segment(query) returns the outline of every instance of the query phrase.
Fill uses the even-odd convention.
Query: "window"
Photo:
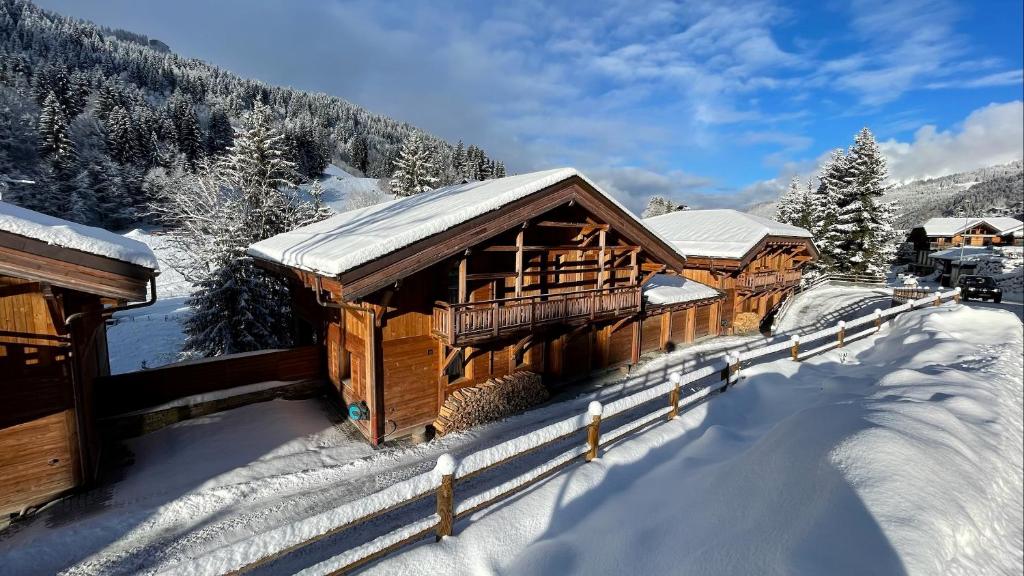
[[[465,377],[465,363],[464,350],[460,348],[456,353],[456,355],[448,365],[445,372],[450,383]]]

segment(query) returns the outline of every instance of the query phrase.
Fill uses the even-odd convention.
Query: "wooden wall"
[[[74,390],[72,385],[71,342],[69,337],[59,335],[38,283],[0,275],[0,412],[0,514],[19,512],[25,507],[41,503],[78,485],[83,481]]]

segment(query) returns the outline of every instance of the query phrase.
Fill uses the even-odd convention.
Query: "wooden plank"
[[[605,231],[609,230],[610,228],[609,224],[585,222],[569,222],[547,221],[540,221],[535,223],[536,226],[543,227],[579,228],[600,230]]]

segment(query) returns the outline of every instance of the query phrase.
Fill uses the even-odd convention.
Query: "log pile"
[[[736,315],[733,323],[734,333],[737,334],[748,334],[758,331],[760,323],[760,318],[756,313],[750,312],[744,312]]]
[[[475,426],[521,412],[548,399],[549,393],[542,383],[539,375],[531,372],[520,371],[501,377],[492,379],[476,386],[458,389],[451,393],[439,410],[439,414],[434,423],[434,427],[438,436],[457,431],[465,430]]]

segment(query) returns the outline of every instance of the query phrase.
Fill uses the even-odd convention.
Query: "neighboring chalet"
[[[711,286],[725,293],[720,320],[723,333],[730,329],[737,315],[744,312],[752,312],[762,319],[798,287],[803,267],[818,256],[810,231],[731,209],[677,211],[646,219],[645,224],[674,245],[687,259],[683,276]]]
[[[289,279],[295,313],[306,327],[307,339],[325,343],[328,377],[365,436],[373,443],[416,432],[433,422],[447,396],[455,390],[517,371],[533,371],[549,383],[582,376],[595,369],[637,362],[642,352],[718,332],[709,320],[716,316],[721,294],[696,282],[666,276],[683,272],[685,258],[607,194],[574,169],[559,169],[447,187],[351,211],[252,245],[248,251],[260,265]]]
[[[984,217],[948,218],[931,218],[922,226],[913,229],[908,236],[908,242],[913,243],[914,259],[911,268],[913,272],[923,275],[931,274],[939,265],[945,265],[934,260],[935,253],[958,247],[1021,246],[1024,239],[1024,222],[1011,217]]]
[[[155,298],[153,279],[158,272],[155,256],[146,245],[105,230],[80,225],[0,202],[0,514],[9,515],[43,503],[95,478],[100,445],[93,424],[93,379],[109,373],[104,314],[131,301],[142,301]]]

